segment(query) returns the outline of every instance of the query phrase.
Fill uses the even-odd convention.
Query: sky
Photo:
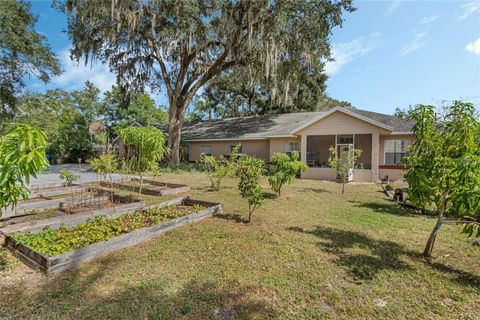
[[[392,114],[397,107],[403,108],[420,103],[438,105],[445,101],[461,99],[480,106],[480,0],[470,1],[413,1],[403,0],[381,1],[354,1],[354,6],[358,9],[352,13],[345,13],[343,26],[334,29],[331,38],[333,61],[327,62],[326,71],[329,76],[327,84],[327,92],[332,98],[349,101],[354,107],[388,114]],[[65,30],[67,26],[66,16],[51,7],[51,1],[32,1],[32,12],[38,16],[37,31],[45,35],[51,48],[58,56],[64,72],[46,85],[36,79],[26,79],[28,90],[42,92],[48,89],[61,88],[68,90],[81,89],[85,81],[90,80],[103,91],[109,90],[115,82],[115,76],[109,72],[108,67],[99,63],[86,67],[70,60],[68,49],[71,45]],[[157,103],[167,105],[167,98],[161,93],[156,96]]]

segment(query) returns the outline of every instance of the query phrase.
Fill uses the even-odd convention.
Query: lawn
[[[185,183],[192,186],[191,197],[220,202],[225,205],[225,214],[173,230],[153,240],[88,263],[76,270],[48,279],[13,259],[9,253],[0,250],[0,316],[18,318],[109,319],[302,319],[389,318],[480,319],[480,247],[473,247],[470,240],[460,233],[460,226],[448,225],[440,231],[432,260],[424,260],[420,255],[435,218],[413,214],[387,201],[377,185],[367,184],[347,185],[345,195],[340,194],[341,185],[311,180],[299,180],[284,189],[280,198],[270,199],[255,213],[251,225],[237,221],[247,213],[247,203],[238,195],[235,179],[228,181],[220,192],[208,191],[209,181],[200,173],[168,173],[161,176],[162,181]]]

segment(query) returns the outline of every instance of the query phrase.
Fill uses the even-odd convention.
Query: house
[[[358,159],[352,181],[375,182],[386,177],[391,180],[403,179],[403,169],[400,162],[413,138],[412,132],[412,123],[398,117],[352,108],[337,107],[326,111],[254,116],[205,121],[196,121],[185,124],[182,133],[182,139],[188,144],[188,161],[193,162],[200,160],[202,154],[218,156],[228,155],[237,144],[242,144],[239,153],[252,155],[270,162],[274,153],[298,151],[302,161],[308,164],[308,169],[300,176],[304,178],[334,180],[334,174],[327,164],[330,146],[336,146],[338,151],[353,148],[362,149],[362,156]]]

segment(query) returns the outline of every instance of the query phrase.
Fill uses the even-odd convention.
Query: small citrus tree
[[[41,173],[49,165],[45,155],[46,137],[42,130],[36,127],[24,124],[17,124],[0,139],[0,210],[11,206],[15,206],[21,196],[24,200],[28,200],[28,191],[27,187],[30,182],[30,177],[36,177],[37,173]]]
[[[110,152],[102,154],[98,157],[90,160],[89,164],[93,170],[97,173],[101,175],[106,179],[108,174],[109,182],[112,182],[112,172],[118,168],[118,160],[115,154]]]
[[[144,127],[132,127],[134,126],[125,128],[119,130],[119,134],[122,141],[125,146],[126,151],[125,156],[125,162],[128,172],[135,170],[140,177],[140,184],[138,194],[140,196],[143,182],[143,172],[144,172],[153,168],[168,154],[169,150],[166,146],[164,136],[160,130],[150,126]]]
[[[327,162],[334,172],[335,176],[339,179],[342,184],[342,189],[341,193],[344,194],[345,189],[345,185],[348,180],[349,174],[355,172],[355,166],[356,160],[362,155],[362,150],[350,148],[346,151],[341,151],[341,153],[338,153],[336,147],[332,146],[329,148],[330,156]]]
[[[227,159],[221,155],[218,159],[211,155],[202,155],[200,162],[206,173],[211,183],[211,189],[216,191],[220,190],[222,181],[227,177],[231,177],[235,175],[237,162],[237,156],[240,145],[237,145],[232,151],[229,158]]]
[[[445,117],[441,117],[436,114],[434,106],[426,105],[418,105],[409,111],[409,118],[414,122],[413,131],[415,139],[409,150],[409,156],[404,159],[406,170],[405,177],[408,183],[408,191],[410,202],[421,208],[433,208],[437,213],[437,221],[427,241],[423,254],[427,257],[431,256],[437,235],[442,225],[446,222],[445,218],[446,212],[466,220],[463,231],[471,235],[480,235],[480,229],[475,221],[475,217],[480,210],[480,149],[479,145],[480,125],[475,116],[475,110],[471,103],[456,102],[451,106],[447,108]]]
[[[269,177],[268,180],[272,190],[280,196],[281,194],[281,189],[285,183],[291,184],[294,181],[298,172],[307,170],[307,165],[303,162],[299,160],[299,153],[295,151],[289,155],[282,153],[274,153],[272,157],[273,168]]]
[[[260,185],[260,177],[265,174],[265,164],[263,160],[250,156],[245,156],[238,162],[237,175],[240,180],[238,186],[241,196],[248,200],[249,209],[248,222],[250,222],[253,213],[264,201],[263,191]]]
[[[73,183],[79,179],[79,175],[75,175],[74,173],[69,170],[65,169],[61,169],[59,172],[60,176],[59,175],[60,179],[65,181],[65,187],[71,186]]]

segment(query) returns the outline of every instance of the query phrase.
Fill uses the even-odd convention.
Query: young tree
[[[60,177],[60,179],[65,181],[65,187],[72,186],[74,182],[78,180],[79,179],[79,175],[76,175],[72,172],[66,169],[62,169],[59,171]]]
[[[46,83],[50,80],[51,76],[60,74],[61,70],[57,59],[46,42],[46,37],[35,31],[34,27],[38,19],[30,13],[30,5],[27,1],[9,0],[2,0],[0,3],[0,127],[6,118],[10,118],[15,112],[16,96],[24,85],[23,81],[24,77],[34,77],[39,79]]]
[[[248,200],[249,209],[248,222],[251,222],[251,217],[253,213],[264,201],[263,191],[260,185],[260,179],[265,173],[265,164],[263,160],[250,156],[245,156],[238,162],[237,175],[240,180],[238,186],[241,196]]]
[[[350,148],[346,151],[342,150],[339,154],[334,146],[329,147],[330,156],[328,162],[329,166],[331,167],[336,177],[339,179],[342,184],[342,189],[341,193],[344,195],[345,185],[348,181],[349,175],[354,173],[355,169],[356,160],[361,156],[362,150]]]
[[[24,200],[28,200],[28,191],[27,187],[30,182],[30,178],[34,177],[49,165],[45,155],[46,137],[40,129],[29,125],[22,124],[18,124],[6,134],[0,139],[0,210],[11,206],[15,206],[21,196]]]
[[[283,185],[287,183],[289,184],[295,181],[296,176],[299,172],[303,172],[308,168],[306,164],[299,160],[299,153],[295,151],[289,155],[282,153],[274,153],[272,158],[273,168],[269,177],[268,180],[272,190],[280,196]]]
[[[238,151],[240,147],[239,143],[232,151],[228,159],[222,156],[218,159],[211,155],[202,155],[201,159],[201,163],[211,183],[211,189],[216,191],[220,190],[222,181],[225,179],[223,178],[234,176],[236,172],[237,160]]]
[[[128,127],[119,130],[119,135],[125,148],[125,158],[127,169],[129,172],[134,168],[140,177],[140,185],[138,195],[140,195],[143,182],[143,172],[151,169],[168,154],[168,149],[165,145],[164,135],[160,130],[150,126],[146,127]]]
[[[116,155],[113,153],[109,152],[100,155],[99,157],[92,159],[89,163],[92,169],[97,173],[103,176],[107,179],[112,183],[112,172],[118,168],[118,161]]]
[[[475,117],[475,111],[473,105],[469,103],[455,102],[448,110],[445,117],[439,117],[435,112],[435,107],[427,105],[418,105],[410,111],[409,118],[415,123],[413,129],[415,140],[409,150],[409,156],[404,159],[406,170],[405,176],[409,185],[408,192],[410,201],[421,208],[434,207],[438,214],[436,224],[429,237],[423,253],[427,257],[431,256],[437,234],[444,223],[446,213],[469,219],[473,221],[480,208],[479,184],[480,180],[480,151],[479,142],[480,126],[478,121]],[[480,235],[480,230],[476,223],[466,223],[464,230],[472,235],[477,227],[477,236]]]
[[[76,60],[99,58],[108,64],[117,75],[117,82],[123,87],[134,90],[143,90],[146,85],[155,88],[165,87],[169,101],[169,125],[168,144],[172,151],[172,162],[179,162],[180,138],[185,113],[195,94],[207,83],[227,70],[238,67],[248,74],[259,68],[264,72],[257,73],[264,79],[272,92],[279,92],[280,85],[285,96],[290,94],[297,78],[291,76],[300,65],[321,66],[324,59],[330,57],[329,37],[332,28],[342,24],[342,11],[353,12],[352,0],[296,1],[169,1],[161,0],[141,1],[137,0],[109,1],[57,0],[58,7],[68,15],[68,32],[73,42],[72,55]],[[281,65],[281,76],[276,76]],[[252,76],[252,82],[259,81]]]

